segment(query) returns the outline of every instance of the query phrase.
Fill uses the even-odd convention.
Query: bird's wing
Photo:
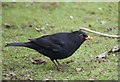
[[[59,52],[61,50],[62,46],[63,44],[64,46],[64,43],[60,41],[60,40],[55,37],[51,36],[44,36],[44,37],[32,39],[29,39],[30,41],[46,49],[51,50],[55,52]]]
[[[55,44],[60,46],[64,46],[64,44],[63,39],[60,39],[60,36],[51,36],[49,39],[51,42]]]

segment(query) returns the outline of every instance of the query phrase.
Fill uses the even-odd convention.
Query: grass
[[[88,35],[93,36],[94,40],[92,41],[86,41],[71,57],[61,60],[60,59],[60,63],[65,62],[72,60],[74,61],[70,63],[69,63],[67,67],[64,68],[64,72],[60,72],[56,70],[52,62],[46,57],[41,54],[40,54],[33,50],[19,47],[19,48],[14,47],[10,47],[6,48],[3,46],[8,42],[22,42],[27,41],[28,38],[34,38],[49,34],[51,34],[59,32],[69,32],[80,29],[80,27],[85,27],[101,32],[109,34],[118,34],[118,28],[117,30],[118,24],[118,3],[82,3],[76,2],[68,3],[62,2],[64,3],[43,3],[45,2],[39,3],[11,3],[6,2],[2,3],[2,55],[3,59],[2,60],[2,79],[5,80],[13,79],[18,80],[25,80],[29,79],[38,80],[43,80],[47,79],[52,80],[68,80],[66,79],[73,80],[87,80],[91,79],[102,80],[118,80],[118,60],[117,56],[113,56],[111,53],[108,57],[108,61],[105,62],[101,61],[101,62],[95,58],[97,55],[102,53],[112,47],[118,44],[116,39],[107,38],[97,35],[86,32]],[[37,65],[32,64],[30,60],[31,58],[36,59],[43,58],[48,60],[49,61],[45,64]],[[117,27],[110,31],[105,32],[105,30],[110,27]],[[77,68],[83,68],[83,70],[78,72],[74,69]],[[36,31],[36,27],[43,29],[40,32]],[[29,25],[33,25],[30,29]],[[6,25],[4,24],[8,24],[8,28]],[[106,23],[101,23],[102,21]]]

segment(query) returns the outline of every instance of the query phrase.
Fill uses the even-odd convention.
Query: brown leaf
[[[11,26],[12,25],[8,23],[4,23],[4,24],[6,28],[10,28]]]
[[[14,24],[6,23],[2,24],[6,27],[4,28],[8,28],[8,29],[12,27],[12,28],[16,26]]]
[[[34,64],[42,64],[47,62],[47,60],[43,59],[37,59],[35,60],[31,59],[31,62]]]
[[[108,59],[104,58],[100,58],[96,60],[100,63],[101,62],[108,62]]]

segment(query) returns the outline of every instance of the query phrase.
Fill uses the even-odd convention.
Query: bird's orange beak
[[[89,36],[84,39],[88,40],[92,40],[94,38],[90,36]]]

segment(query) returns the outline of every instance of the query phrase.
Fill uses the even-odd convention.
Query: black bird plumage
[[[79,31],[69,32],[71,33],[65,32],[63,32],[50,35],[43,36],[38,38],[31,39],[30,38],[28,42],[18,43],[9,43],[5,45],[6,47],[9,46],[20,46],[29,48],[33,49],[46,56],[50,58],[52,62],[56,65],[57,69],[60,69],[58,68],[59,62],[58,63],[57,59],[61,59],[66,58],[72,55],[81,45],[88,37],[85,33],[80,30]],[[54,62],[56,61],[58,64],[58,65]]]

